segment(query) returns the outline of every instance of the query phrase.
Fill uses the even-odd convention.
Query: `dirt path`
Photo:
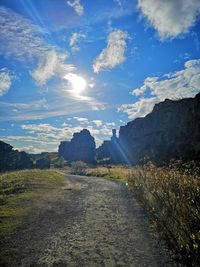
[[[144,212],[134,199],[132,195],[123,183],[97,178],[92,178],[77,176],[67,176],[65,186],[55,191],[49,199],[44,203],[37,204],[33,212],[24,218],[23,223],[10,235],[1,242],[1,266],[11,266],[15,267],[20,266],[29,267],[41,266],[92,267],[138,267],[145,266],[150,267],[163,266],[172,266],[169,261],[169,258],[164,250],[160,248],[150,231],[147,218]]]

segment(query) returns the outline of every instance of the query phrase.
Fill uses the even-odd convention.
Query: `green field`
[[[23,216],[29,212],[34,208],[38,201],[42,201],[45,195],[46,196],[63,183],[64,176],[54,171],[46,170],[25,170],[23,171],[18,171],[5,173],[0,175],[0,235],[4,235],[14,229],[18,224]]]

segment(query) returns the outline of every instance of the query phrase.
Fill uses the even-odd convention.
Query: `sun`
[[[72,86],[73,90],[73,91],[75,94],[79,94],[83,92],[86,88],[87,84],[86,80],[82,77],[76,74],[72,73],[67,73],[69,74],[66,74],[64,78],[68,80]]]

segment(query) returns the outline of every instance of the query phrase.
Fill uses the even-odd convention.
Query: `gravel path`
[[[30,267],[41,266],[92,267],[139,267],[146,266],[150,267],[163,266],[161,267],[173,266],[166,251],[158,245],[149,228],[149,223],[146,214],[133,197],[125,185],[119,182],[97,178],[67,175],[67,178],[64,187],[57,189],[45,203],[37,205],[32,213],[25,217],[22,224],[11,234],[1,241],[0,245],[1,253],[1,266],[8,266],[15,267],[19,266]]]

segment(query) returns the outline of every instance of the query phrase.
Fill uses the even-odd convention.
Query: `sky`
[[[32,153],[39,153],[43,151],[56,151],[60,141],[70,140],[74,133],[86,127],[95,138],[97,146],[111,137],[113,127],[119,131],[119,127],[136,118],[143,117],[152,111],[155,104],[166,99],[178,99],[188,97],[194,97],[200,90],[200,0],[47,0],[0,0],[0,140],[10,144],[16,149]]]

